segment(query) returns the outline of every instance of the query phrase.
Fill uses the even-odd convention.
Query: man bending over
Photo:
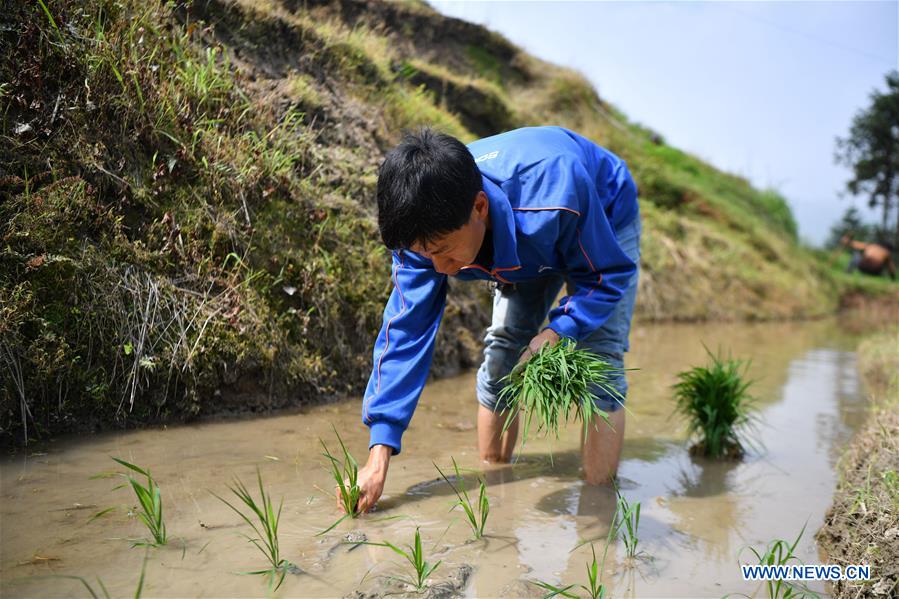
[[[485,338],[484,360],[477,373],[478,439],[481,459],[491,462],[509,462],[518,433],[517,421],[502,435],[507,406],[498,400],[502,378],[545,344],[567,337],[622,368],[636,295],[641,227],[636,186],[623,160],[569,129],[548,126],[517,129],[465,145],[455,138],[426,129],[406,136],[386,157],[379,170],[377,192],[379,229],[384,243],[392,250],[392,289],[373,351],[373,369],[363,400],[362,421],[370,427],[370,456],[358,475],[362,494],[357,508],[367,512],[383,493],[390,457],[400,452],[402,436],[410,422],[430,368],[435,337],[444,310],[448,278],[495,282],[492,321]],[[625,419],[620,401],[595,389],[593,401],[608,414],[613,427],[596,422],[583,439],[582,458],[586,482],[596,484],[612,480],[617,470],[623,440]],[[623,372],[613,382],[623,398],[628,390]],[[567,294],[556,307],[553,303],[567,279]]]

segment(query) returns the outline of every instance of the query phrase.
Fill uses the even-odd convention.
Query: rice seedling
[[[694,367],[677,375],[679,382],[673,386],[676,403],[676,411],[686,418],[689,436],[700,438],[691,448],[691,452],[717,458],[725,456],[737,458],[744,454],[745,430],[753,423],[752,411],[754,400],[747,391],[753,382],[744,378],[749,364],[740,360],[727,359],[714,355],[706,348],[711,361],[710,365]]]
[[[81,576],[71,575],[54,574],[52,575],[28,577],[31,579],[54,578],[52,579],[69,579],[78,581],[82,584],[93,599],[100,599],[101,595],[98,592],[87,579]],[[149,549],[146,549],[142,564],[142,568],[134,596],[135,599],[140,599],[142,595],[145,581],[146,567],[149,555]],[[102,580],[98,576],[96,579],[99,591],[102,591],[102,596],[106,599],[113,599]]]
[[[257,467],[257,477],[261,503],[257,503],[246,487],[239,479],[235,479],[234,485],[228,488],[252,511],[249,516],[225,499],[213,493],[220,500],[233,510],[248,524],[252,527],[258,538],[253,538],[248,535],[243,535],[248,541],[252,543],[265,555],[271,566],[269,569],[245,573],[251,575],[270,575],[270,586],[274,579],[275,575],[280,575],[276,589],[280,587],[288,570],[297,566],[280,556],[278,533],[278,529],[283,502],[283,497],[276,512],[270,496],[266,494],[260,472]],[[251,519],[254,514],[258,520],[258,524]]]
[[[146,477],[147,481],[146,486],[137,481],[134,477],[126,473],[117,473],[126,479],[137,496],[141,511],[137,512],[137,516],[146,526],[152,537],[152,541],[148,540],[135,542],[132,546],[142,545],[147,546],[158,546],[165,545],[167,541],[166,529],[163,518],[163,509],[160,490],[149,471],[121,459],[113,457],[113,460],[129,469]]]
[[[404,577],[398,577],[397,580],[407,583],[414,587],[418,591],[424,590],[427,579],[438,567],[442,563],[442,559],[433,564],[425,560],[420,533],[420,529],[416,526],[414,541],[412,545],[407,545],[408,551],[403,549],[388,541],[383,541],[379,543],[365,541],[361,544],[386,547],[409,562],[414,572],[414,576]]]
[[[573,598],[579,597],[571,590],[579,587],[584,590],[591,599],[603,599],[606,595],[606,587],[601,581],[601,576],[611,543],[618,531],[619,513],[622,507],[619,502],[611,520],[602,557],[598,563],[595,552],[595,547],[591,541],[592,562],[586,564],[589,587],[582,584],[578,585],[572,584],[564,586],[557,586],[541,581],[530,581],[534,584],[544,589],[548,593],[542,596],[546,599],[558,596]],[[585,542],[577,545],[572,551],[587,543]]]
[[[792,543],[782,539],[775,540],[768,544],[763,553],[753,547],[748,547],[758,560],[758,566],[785,566],[792,561],[803,563],[793,554],[806,529],[807,523],[802,528],[796,539]],[[801,584],[782,580],[767,580],[764,584],[770,599],[793,599],[819,597],[819,595]]]
[[[486,493],[486,485],[484,479],[479,477],[479,491],[477,505],[473,505],[466,489],[464,479],[456,461],[452,458],[455,475],[458,484],[458,488],[454,485],[439,467],[434,464],[441,476],[452,489],[457,496],[457,500],[453,505],[453,509],[458,506],[462,508],[466,516],[468,523],[472,530],[475,540],[480,539],[484,534],[484,530],[489,511],[489,499]]]
[[[638,553],[637,550],[638,538],[637,534],[640,518],[640,512],[641,506],[640,502],[629,503],[616,487],[617,501],[615,516],[615,523],[614,527],[617,533],[623,530],[622,539],[625,545],[627,557],[632,558],[636,557]]]
[[[572,339],[564,338],[554,345],[547,345],[525,362],[516,366],[503,380],[506,384],[500,393],[500,398],[508,402],[510,407],[503,429],[504,433],[520,413],[524,411],[522,446],[534,421],[537,433],[553,433],[558,439],[561,424],[573,418],[582,420],[585,433],[598,416],[611,426],[607,413],[596,407],[593,401],[591,391],[593,386],[623,401],[623,398],[611,383],[613,376],[622,373],[622,369],[611,366],[599,356],[586,350],[575,349],[576,344]]]
[[[357,507],[361,492],[358,482],[358,463],[350,453],[336,429],[332,426],[341,448],[343,455],[342,462],[331,453],[324,441],[320,439],[323,450],[323,456],[328,460],[332,476],[336,482],[339,493],[340,504],[345,514],[326,529],[315,535],[318,536],[326,533],[335,527],[348,517],[354,518],[359,515]]]
[[[580,596],[571,591],[577,587],[586,591],[586,596],[592,599],[603,599],[606,595],[606,588],[601,581],[601,573],[608,548],[608,542],[601,562],[597,562],[595,548],[591,542],[592,562],[586,564],[587,574],[589,586],[581,584],[579,585],[572,584],[564,586],[557,586],[541,581],[531,581],[536,585],[548,592],[543,597],[547,599],[558,596],[576,599]]]

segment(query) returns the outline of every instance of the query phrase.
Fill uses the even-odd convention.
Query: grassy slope
[[[184,4],[57,1],[15,4],[2,31],[0,172],[0,429],[4,441],[116,422],[144,422],[231,411],[260,410],[359,393],[368,377],[372,345],[389,287],[387,254],[380,245],[372,213],[377,164],[404,128],[428,123],[467,140],[528,124],[562,124],[576,129],[626,158],[637,177],[646,225],[639,316],[648,319],[775,318],[829,313],[857,280],[837,277],[795,242],[795,225],[783,200],[672,148],[601,100],[579,74],[536,60],[482,27],[439,16],[422,3],[213,0]],[[485,286],[453,286],[433,367],[441,375],[476,364],[490,305]]]

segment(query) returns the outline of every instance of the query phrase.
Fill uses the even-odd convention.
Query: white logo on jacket
[[[484,161],[495,158],[499,153],[499,151],[494,151],[484,154],[474,159],[476,163]]]

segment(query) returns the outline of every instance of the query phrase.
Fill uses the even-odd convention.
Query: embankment
[[[625,158],[639,183],[645,228],[638,318],[649,320],[770,319],[814,317],[834,312],[847,291],[880,292],[882,288],[831,272],[817,256],[797,244],[796,225],[785,200],[668,145],[660,135],[630,120],[577,73],[539,60],[488,29],[441,15],[420,2],[202,0],[152,3],[129,0],[16,2],[0,16],[0,104],[0,441],[7,443],[45,438],[56,433],[256,412],[360,395],[371,369],[371,350],[390,288],[389,257],[380,243],[373,216],[377,166],[404,129],[429,124],[467,141],[519,126],[554,123],[575,129]],[[476,365],[490,310],[488,290],[482,285],[452,285],[432,370],[436,377]]]
[[[899,593],[899,328],[894,328],[870,337],[861,343],[858,352],[859,368],[872,401],[871,411],[866,424],[851,443],[838,465],[840,478],[832,506],[825,517],[825,524],[817,534],[818,543],[827,555],[828,563],[851,564],[870,564],[872,580],[862,582],[838,581],[833,586],[834,596],[842,598],[877,597],[896,597]]]

